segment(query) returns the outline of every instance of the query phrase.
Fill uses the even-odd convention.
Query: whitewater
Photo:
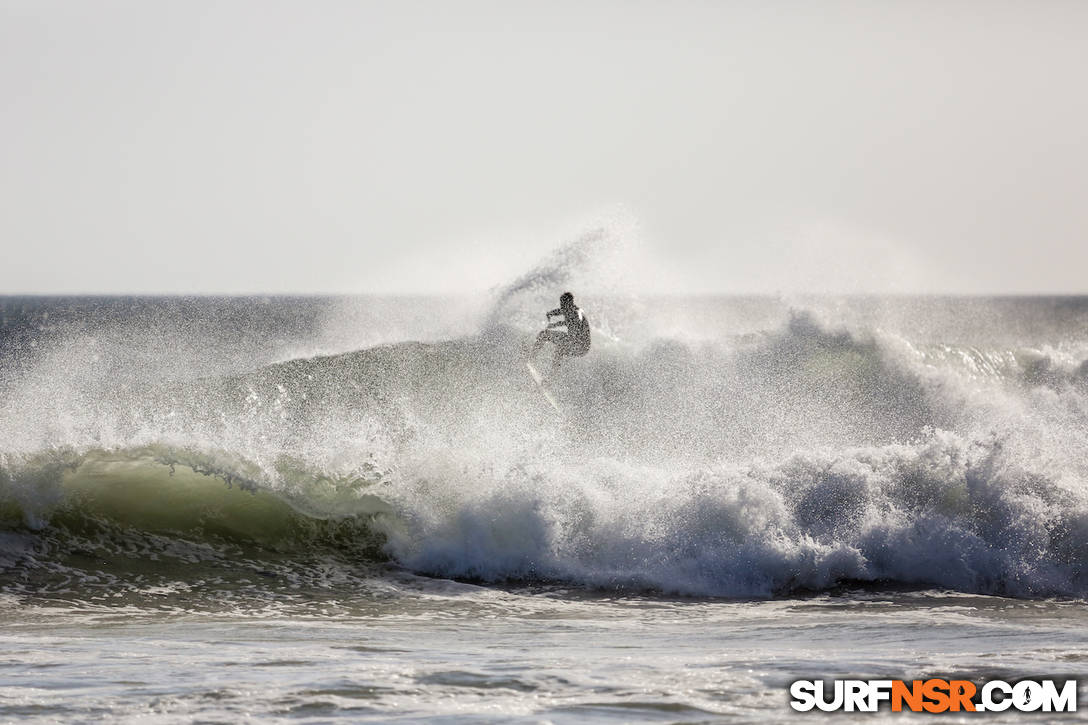
[[[788,718],[787,684],[802,677],[1085,677],[1088,667],[1088,298],[778,297],[656,297],[591,287],[592,236],[480,298],[0,298],[0,721],[475,720],[747,721]],[[554,378],[557,416],[527,374],[522,361],[543,314],[569,286],[595,326],[592,352],[563,366]]]

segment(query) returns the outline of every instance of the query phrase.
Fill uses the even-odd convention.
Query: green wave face
[[[230,598],[252,590],[296,592],[301,588],[323,587],[321,571],[352,580],[386,558],[381,549],[384,539],[372,526],[375,519],[391,515],[389,506],[370,490],[381,486],[380,477],[335,479],[308,471],[298,461],[284,458],[275,462],[271,478],[257,464],[221,451],[199,452],[156,445],[131,449],[51,452],[27,456],[15,464],[9,455],[0,476],[0,580],[6,591],[39,596],[72,596],[78,599],[155,598]]]

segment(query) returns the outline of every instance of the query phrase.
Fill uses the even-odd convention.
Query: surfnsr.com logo
[[[979,686],[968,680],[929,679],[908,681],[898,680],[834,680],[829,683],[819,680],[797,680],[790,685],[791,706],[795,711],[807,712],[815,708],[822,711],[877,712],[886,702],[894,712],[906,711],[935,713],[946,712],[999,712],[1011,709],[1022,712],[1077,712],[1077,680],[1069,680],[1059,683],[1054,680],[1024,680],[1013,683],[999,680],[988,681]]]

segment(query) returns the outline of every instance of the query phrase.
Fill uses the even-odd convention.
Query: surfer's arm
[[[553,310],[546,313],[546,317],[549,318],[560,315],[564,314],[561,308],[557,308]]]

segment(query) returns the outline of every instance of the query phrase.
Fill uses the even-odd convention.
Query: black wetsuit
[[[548,327],[539,334],[530,355],[535,354],[536,350],[546,342],[551,342],[555,347],[552,365],[553,373],[559,366],[563,358],[569,356],[581,356],[586,354],[590,347],[590,330],[589,321],[585,314],[575,305],[571,303],[548,313],[548,318],[560,315],[564,317],[564,322],[550,323]],[[566,332],[557,331],[555,327],[566,327]]]
[[[590,327],[588,318],[582,310],[572,303],[567,308],[561,307],[548,313],[548,317],[563,315],[566,329],[566,333],[560,333],[556,331],[549,331],[548,339],[555,344],[560,354],[567,356],[583,356],[589,351],[591,342],[590,335]]]

